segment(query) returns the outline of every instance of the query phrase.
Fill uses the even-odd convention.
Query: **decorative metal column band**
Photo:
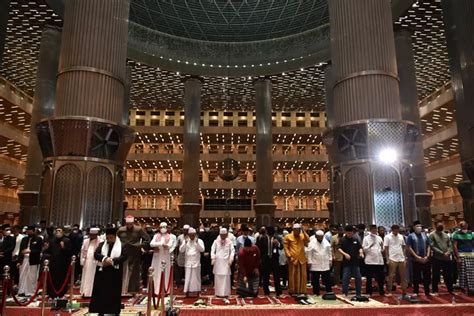
[[[81,211],[81,191],[80,187],[81,183],[81,172],[79,168],[73,164],[65,164],[56,171],[53,193],[53,203],[51,211],[50,220],[55,226],[79,223]]]
[[[352,121],[377,118],[401,120],[395,51],[390,0],[360,0],[356,1],[338,0],[328,1],[329,7],[331,30],[331,46],[332,62],[336,81],[341,81],[334,87],[335,126]],[[354,74],[359,74],[359,76],[350,76]]]
[[[125,68],[127,49],[129,0],[67,0],[65,8],[65,12],[60,64],[60,74],[58,78],[57,93],[57,109],[56,114],[60,116],[72,115],[97,117],[120,123],[122,117],[124,90]],[[80,66],[99,70],[94,72],[81,70]]]
[[[404,220],[402,204],[402,196],[400,184],[400,177],[397,170],[388,166],[383,166],[376,168],[373,175],[374,183],[374,196],[375,218],[376,223],[387,228],[394,224],[404,225]]]
[[[344,220],[349,224],[371,223],[372,219],[369,211],[371,208],[369,200],[370,190],[367,171],[359,167],[352,167],[344,176]]]
[[[101,223],[110,223],[112,219],[112,174],[110,170],[105,167],[98,166],[90,170],[87,177],[87,185],[85,201],[86,201],[85,211],[82,220],[82,227],[89,227],[92,225],[98,225]]]

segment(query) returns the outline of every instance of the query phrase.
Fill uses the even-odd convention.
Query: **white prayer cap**
[[[128,223],[134,223],[134,217],[132,215],[128,215],[127,217],[126,215],[125,222]]]
[[[324,232],[322,230],[318,230],[316,233],[316,236],[324,236]]]
[[[226,228],[220,228],[220,234],[227,234],[228,232]]]
[[[93,227],[92,229],[91,227],[89,233],[92,234],[98,234],[100,230],[99,228]]]
[[[183,226],[183,230],[189,230],[190,229],[190,225],[187,225],[187,224]]]
[[[159,226],[160,227],[167,227],[167,223],[165,222],[161,222]]]
[[[293,226],[293,229],[301,229],[301,224],[297,223],[296,222]]]
[[[190,227],[188,231],[188,234],[196,234],[196,229],[195,229],[191,227]]]
[[[289,234],[288,230],[283,230],[283,236],[285,236]]]

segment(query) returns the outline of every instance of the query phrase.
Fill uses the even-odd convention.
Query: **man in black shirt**
[[[364,258],[363,250],[361,245],[357,239],[353,238],[354,230],[353,226],[349,225],[345,227],[345,235],[342,239],[340,246],[338,250],[343,256],[343,287],[342,291],[345,296],[348,296],[348,289],[351,276],[355,278],[356,290],[356,296],[361,296],[361,275],[359,265],[359,258]]]

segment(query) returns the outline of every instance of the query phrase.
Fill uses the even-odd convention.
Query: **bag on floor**
[[[323,300],[335,300],[337,299],[335,293],[333,292],[327,292],[329,293],[325,293],[322,297]]]
[[[352,297],[351,301],[362,302],[367,302],[369,301],[368,297],[364,296],[359,296],[355,295],[357,296]]]

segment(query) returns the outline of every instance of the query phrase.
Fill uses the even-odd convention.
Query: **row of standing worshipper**
[[[62,297],[67,292],[68,286],[65,286],[61,292],[55,292],[62,286],[65,281],[70,265],[72,253],[71,241],[65,234],[66,229],[70,236],[70,228],[57,227],[53,233],[45,237],[40,234],[34,225],[27,227],[25,235],[20,234],[16,228],[14,231],[15,247],[10,261],[12,265],[13,279],[16,283],[16,273],[18,273],[18,280],[16,290],[20,296],[32,296],[36,289],[38,281],[40,269],[45,260],[50,260],[49,269],[52,282],[48,282],[47,293],[50,298]]]

